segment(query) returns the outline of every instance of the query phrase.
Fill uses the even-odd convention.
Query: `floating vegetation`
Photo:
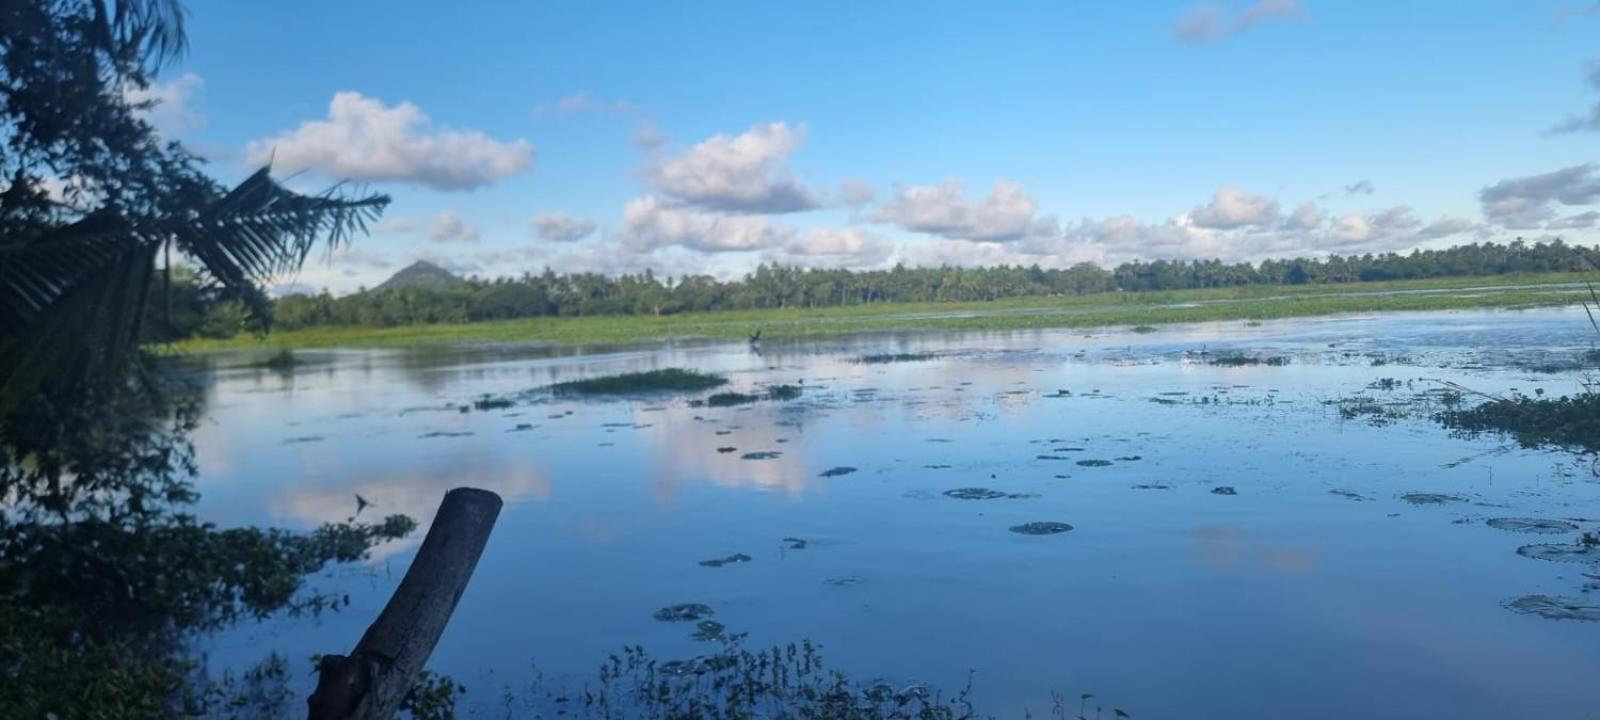
[[[740,459],[749,460],[767,460],[774,459],[781,457],[782,453],[778,451],[757,451],[743,454]]]
[[[1086,449],[1082,447],[1067,446],[1065,447],[1057,447],[1053,449],[1053,452],[1084,452]]]
[[[1240,354],[1222,354],[1210,358],[1208,363],[1215,366],[1230,367],[1255,366],[1286,366],[1290,364],[1290,358],[1286,356],[1260,356]]]
[[[464,437],[473,435],[472,431],[431,431],[417,436],[421,438],[460,437]]]
[[[1344,497],[1351,500],[1358,501],[1367,501],[1371,499],[1354,491],[1342,489],[1329,490],[1329,494]]]
[[[1087,459],[1077,461],[1076,464],[1085,467],[1105,467],[1113,464],[1111,461],[1099,459]]]
[[[1492,400],[1468,409],[1444,411],[1434,417],[1446,427],[1470,434],[1492,432],[1513,436],[1523,447],[1556,446],[1600,452],[1600,393],[1585,393],[1556,399],[1520,397]]]
[[[1158,483],[1150,483],[1148,484],[1139,484],[1132,486],[1133,489],[1144,490],[1166,490],[1170,489],[1170,486]]]
[[[925,469],[934,470],[946,469],[950,469],[952,466],[948,464],[928,464],[923,466]]]
[[[1420,493],[1407,493],[1400,496],[1399,500],[1415,505],[1431,505],[1466,502],[1467,498],[1451,494],[1422,492]]]
[[[1008,493],[986,488],[969,487],[947,490],[942,495],[956,499],[969,500],[1014,499],[1024,499],[1036,496],[1026,494]]]
[[[808,541],[802,538],[790,537],[785,537],[780,541],[787,545],[787,549],[794,550],[800,550],[808,548]]]
[[[822,582],[825,584],[837,587],[848,587],[858,585],[864,582],[864,578],[854,575],[846,575],[844,576],[838,576],[826,579]]]
[[[1128,462],[1139,461],[1143,459],[1142,456],[1136,455],[1131,455],[1129,456],[1118,457],[1114,459],[1119,462]]]
[[[1212,494],[1230,496],[1237,495],[1237,492],[1235,488],[1231,486],[1217,486],[1210,491]]]
[[[707,605],[699,603],[683,603],[662,608],[653,614],[654,619],[664,622],[694,622],[710,618],[715,614],[714,609]]]
[[[1577,543],[1575,544],[1535,544],[1522,546],[1517,549],[1518,554],[1526,557],[1557,562],[1588,563],[1595,563],[1600,562],[1600,545]]]
[[[1132,333],[1145,334],[1157,332],[1159,328],[1149,325],[1138,325],[1130,329]]]
[[[736,392],[724,392],[711,395],[705,399],[704,405],[711,407],[726,407],[754,403],[761,399],[758,395]]]
[[[713,641],[722,640],[724,637],[725,626],[721,623],[710,619],[700,621],[697,623],[695,632],[691,634],[692,639],[699,641]]]
[[[724,446],[716,448],[716,452],[723,454],[733,453],[737,451],[737,447],[728,446]]]
[[[526,423],[519,423],[506,432],[521,432],[530,431],[538,427],[537,425]]]
[[[1579,530],[1579,526],[1570,522],[1559,520],[1524,518],[1493,518],[1486,521],[1486,525],[1493,528],[1515,532],[1545,534],[1560,534]]]
[[[766,395],[770,400],[779,401],[783,401],[792,400],[800,397],[802,393],[802,389],[799,385],[785,384],[770,386],[766,391]]]
[[[1587,598],[1536,594],[1520,597],[1507,602],[1505,606],[1514,612],[1533,615],[1549,619],[1591,621],[1600,621],[1600,604]]]
[[[1065,523],[1050,521],[1035,521],[1013,526],[1009,528],[1011,532],[1028,535],[1047,535],[1063,533],[1072,530],[1073,526]]]
[[[706,567],[721,567],[731,564],[747,563],[752,561],[751,557],[742,553],[736,553],[728,556],[708,560],[700,561],[699,565]]]
[[[1069,460],[1072,458],[1058,455],[1043,454],[1036,456],[1036,459],[1047,461],[1062,461]]]
[[[726,385],[727,379],[720,376],[681,369],[664,369],[652,371],[620,374],[560,383],[550,386],[550,390],[557,394],[600,395],[671,391],[687,392],[704,390]]]
[[[473,401],[473,408],[480,411],[484,411],[510,408],[516,404],[513,399],[506,397],[497,397],[485,395]]]
[[[912,353],[871,354],[860,357],[857,362],[861,364],[883,364],[905,362],[912,362],[932,360],[938,357],[936,353],[928,352]]]
[[[834,477],[846,475],[857,472],[857,468],[849,466],[839,466],[823,471],[819,477]]]

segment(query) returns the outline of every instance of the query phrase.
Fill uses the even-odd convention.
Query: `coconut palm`
[[[300,195],[275,182],[264,167],[230,190],[199,172],[200,161],[176,143],[165,143],[143,118],[130,90],[148,87],[155,71],[184,52],[183,11],[175,0],[6,0],[0,3],[0,416],[20,406],[42,387],[117,377],[137,345],[152,290],[169,280],[173,254],[189,259],[220,297],[242,301],[263,325],[271,318],[262,284],[299,268],[317,245],[337,246],[364,228],[387,205],[386,195],[356,196],[336,190],[321,196]]]

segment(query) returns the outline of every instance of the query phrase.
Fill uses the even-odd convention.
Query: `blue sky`
[[[157,126],[207,155],[221,177],[237,177],[268,157],[296,189],[317,190],[345,178],[394,196],[385,224],[349,252],[309,265],[294,282],[346,291],[378,280],[418,257],[482,275],[576,270],[739,273],[764,260],[861,268],[887,264],[1114,263],[1133,258],[1259,257],[1395,250],[1521,236],[1593,243],[1600,220],[1600,89],[1600,3],[1512,1],[1221,0],[1217,2],[813,3],[574,3],[230,2],[190,2],[190,53],[160,78]]]

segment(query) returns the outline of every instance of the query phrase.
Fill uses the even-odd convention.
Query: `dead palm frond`
[[[169,247],[192,258],[226,297],[243,300],[259,320],[268,320],[270,308],[260,286],[277,275],[297,269],[319,243],[336,248],[377,216],[390,200],[382,195],[352,198],[339,195],[305,196],[283,189],[263,168],[217,200],[197,197],[188,216],[151,221],[131,220],[113,210],[103,210],[34,238],[8,244],[0,239],[0,412],[11,410],[45,383],[114,376],[138,342],[147,299],[155,279],[157,254]]]

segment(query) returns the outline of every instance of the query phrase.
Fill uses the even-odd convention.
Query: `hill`
[[[377,291],[391,290],[406,287],[419,287],[440,288],[458,284],[463,281],[451,272],[428,261],[419,260],[397,272],[372,290]]]

